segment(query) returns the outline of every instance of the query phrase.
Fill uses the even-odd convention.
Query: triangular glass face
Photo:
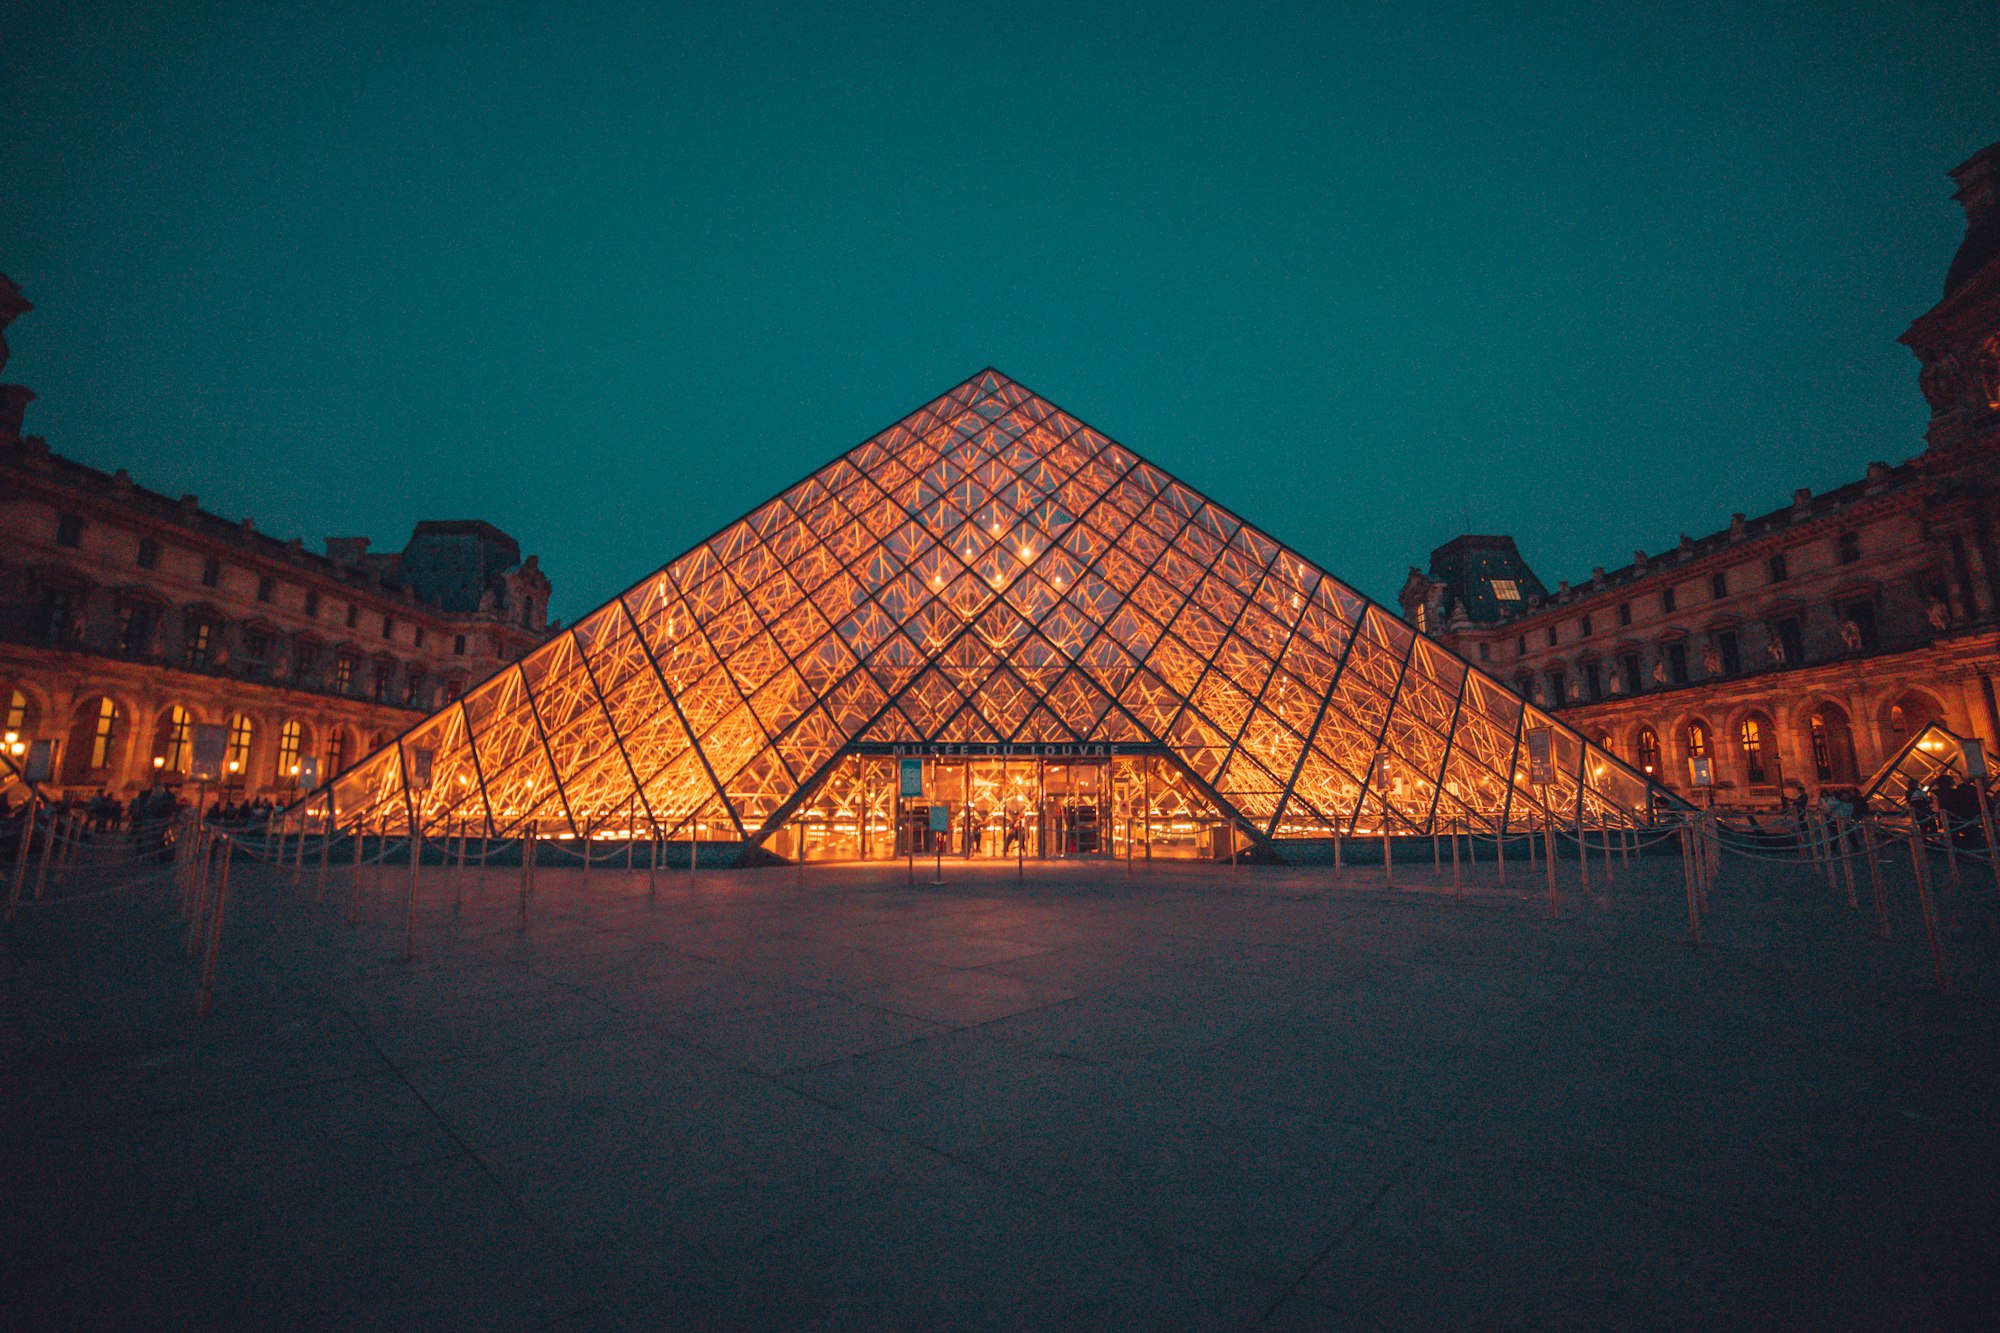
[[[1245,832],[1266,840],[1362,831],[1517,827],[1525,821],[1643,819],[1660,793],[1641,776],[1241,519],[996,371],[986,370],[862,444],[699,545],[335,780],[334,818],[389,829],[557,832],[767,838],[847,757],[900,747],[1093,748],[1091,753],[1159,754]],[[1530,772],[1528,736],[1548,727],[1550,772]]]

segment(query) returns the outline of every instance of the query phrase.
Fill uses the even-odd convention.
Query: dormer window
[[[1517,581],[1510,579],[1494,579],[1489,581],[1495,600],[1517,602],[1521,600],[1521,595]]]

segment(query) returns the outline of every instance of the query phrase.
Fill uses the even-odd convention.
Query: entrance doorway
[[[922,795],[901,797],[897,757],[849,754],[771,839],[768,846],[778,855],[814,861],[887,860],[911,855],[982,859],[1194,858],[1227,855],[1229,826],[1169,759],[1158,755],[1077,758],[936,756],[924,758]]]

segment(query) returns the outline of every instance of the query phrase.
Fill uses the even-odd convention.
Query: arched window
[[[1705,724],[1698,720],[1690,720],[1686,725],[1684,738],[1687,754],[1690,759],[1707,757],[1709,753],[1709,734]]]
[[[1636,734],[1636,749],[1641,769],[1649,775],[1657,774],[1660,764],[1660,747],[1658,735],[1651,726],[1642,726]]]
[[[328,780],[346,769],[348,754],[348,738],[344,729],[336,728],[330,732],[327,743],[322,781]]]
[[[1824,704],[1814,710],[1807,720],[1816,774],[1821,782],[1836,783],[1852,783],[1857,777],[1851,732],[1845,711],[1834,705]]]
[[[1897,696],[1882,714],[1883,727],[1887,744],[1890,749],[1899,748],[1931,722],[1943,722],[1943,717],[1934,700],[1917,691],[1908,691]]]
[[[1747,780],[1754,785],[1767,782],[1764,747],[1764,729],[1756,717],[1746,717],[1740,725],[1739,737],[1744,759]]]
[[[248,773],[250,751],[254,728],[252,721],[247,715],[238,714],[230,718],[227,749],[225,756],[225,772],[230,777],[242,777]]]
[[[1599,732],[1594,740],[1597,746],[1607,754],[1615,754],[1613,739],[1609,732]]]
[[[123,719],[121,711],[115,702],[106,696],[99,699],[91,732],[90,760],[89,767],[94,770],[108,768],[114,757]]]
[[[277,760],[277,778],[281,784],[298,776],[304,736],[302,724],[295,719],[288,719],[281,724]]]
[[[4,718],[4,726],[0,726],[5,735],[0,737],[0,744],[4,744],[7,753],[17,761],[22,760],[29,750],[32,733],[40,722],[33,702],[21,689],[15,688],[10,690]]]
[[[162,713],[156,726],[153,743],[153,770],[159,774],[187,774],[191,764],[191,714],[184,708],[175,704]]]

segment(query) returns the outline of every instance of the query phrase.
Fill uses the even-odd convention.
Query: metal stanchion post
[[[1579,854],[1579,889],[1584,905],[1588,906],[1590,894],[1590,877],[1588,868],[1589,852],[1586,833],[1580,807],[1576,821],[1576,836]]]
[[[1459,850],[1459,821],[1454,817],[1451,829],[1453,886],[1455,898],[1462,900],[1463,888]]]
[[[1507,859],[1506,836],[1506,821],[1504,816],[1496,822],[1495,838],[1498,884],[1504,891],[1507,881],[1506,865]]]
[[[1834,844],[1845,884],[1850,910],[1858,912],[1859,906],[1851,854],[1849,825],[1845,818],[1835,818],[1833,822]]]
[[[1549,902],[1550,920],[1558,919],[1558,911],[1555,854],[1555,822],[1552,816],[1545,821],[1543,830],[1545,842],[1545,863]]]
[[[1702,944],[1700,916],[1695,876],[1693,839],[1690,827],[1684,824],[1679,831],[1679,837],[1690,928],[1688,943],[1694,947]]]
[[[1385,875],[1385,884],[1393,887],[1393,862],[1387,809],[1385,804],[1382,826],[1382,837],[1383,859]]]
[[[403,953],[403,962],[411,962],[414,956],[414,934],[419,873],[422,860],[423,842],[421,824],[412,824],[409,841],[409,875],[406,908],[406,929]]]
[[[348,922],[357,925],[362,919],[361,912],[363,865],[364,828],[361,818],[357,816],[354,837],[351,896]]]
[[[196,878],[185,949],[188,956],[193,957],[198,953],[207,909],[215,838],[213,832],[204,825],[196,866]]]
[[[62,821],[59,817],[51,820],[43,841],[42,852],[38,865],[34,895],[35,901],[41,901],[45,896],[51,858],[54,851],[54,845],[62,832]]]
[[[201,979],[197,1016],[206,1017],[212,1012],[213,990],[218,967],[221,936],[225,913],[233,846],[232,840],[223,836],[220,872],[213,902],[209,909],[210,919]]]
[[[330,801],[329,809],[322,821],[321,851],[318,870],[317,900],[323,903],[327,896],[329,873],[330,851],[333,834],[333,818]]]
[[[1928,869],[1928,851],[1920,828],[1912,818],[1910,839],[1913,869],[1929,946],[1933,959],[1936,984],[1941,992],[1950,993],[1951,987],[1948,966],[1931,896]]]
[[[520,836],[521,873],[518,898],[517,925],[524,929],[527,922],[528,900],[530,895],[533,866],[534,839],[532,830],[524,828]]]
[[[1334,860],[1333,864],[1334,878],[1336,884],[1340,881],[1342,873],[1342,830],[1337,824],[1334,829]]]
[[[6,921],[11,923],[17,912],[35,832],[40,802],[38,795],[32,795],[23,817],[22,829],[12,876],[6,913]]]
[[[655,896],[657,885],[657,874],[660,845],[660,831],[655,826],[649,850],[648,895],[650,901]]]
[[[1861,822],[1864,850],[1867,860],[1879,939],[1888,940],[1890,933],[1889,922],[1885,897],[1883,892],[1880,867],[1877,856],[1872,817],[1864,817]]]

